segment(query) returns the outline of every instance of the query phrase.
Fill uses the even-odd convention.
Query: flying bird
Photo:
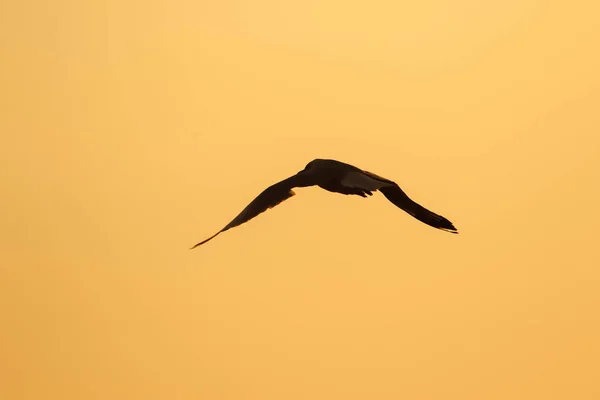
[[[228,224],[212,236],[194,245],[191,250],[209,241],[221,233],[246,222],[267,210],[272,208],[295,195],[293,188],[300,187],[317,186],[328,191],[348,195],[357,195],[363,197],[371,196],[373,192],[378,190],[392,203],[420,221],[435,228],[457,234],[457,230],[449,220],[423,207],[409,198],[405,193],[395,182],[349,164],[330,159],[315,159],[307,164],[303,170],[292,176],[270,186],[261,193]]]

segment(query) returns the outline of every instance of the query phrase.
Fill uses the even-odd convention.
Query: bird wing
[[[386,186],[392,186],[396,183],[369,172],[357,169],[349,171],[341,180],[341,185],[348,188],[359,189],[369,191],[374,191]]]
[[[409,214],[424,223],[433,227],[453,233],[459,233],[454,226],[449,220],[427,209],[410,199],[400,187],[394,182],[368,171],[360,170],[362,171],[350,171],[342,181],[342,184],[349,187],[354,187],[366,190],[379,190],[389,201]]]
[[[291,189],[297,186],[298,180],[298,175],[295,175],[270,186],[261,193],[247,206],[233,220],[217,233],[201,242],[198,243],[191,248],[192,249],[205,243],[212,239],[222,232],[242,224],[262,213],[268,209],[272,208],[295,195],[295,192]]]
[[[458,233],[457,229],[454,226],[448,219],[429,210],[410,199],[398,185],[381,187],[380,191],[387,199],[395,205],[408,213],[415,218],[426,224],[438,229],[439,229],[453,233]]]

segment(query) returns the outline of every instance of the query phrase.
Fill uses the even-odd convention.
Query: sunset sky
[[[379,1],[196,1],[182,0],[34,1],[0,2],[0,399],[349,400],[509,400],[600,399],[600,46],[600,5],[593,1],[475,0]],[[190,252],[187,248],[221,229],[266,187],[298,171],[314,158],[336,158],[396,181],[415,201],[453,221],[461,234],[454,235],[425,226],[377,194],[369,198],[337,195],[315,188],[296,189],[297,196]]]

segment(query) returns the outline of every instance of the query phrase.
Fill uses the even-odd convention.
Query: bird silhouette
[[[356,195],[364,197],[371,196],[373,192],[378,190],[392,203],[423,223],[438,229],[453,233],[459,233],[453,224],[446,218],[427,209],[410,199],[405,193],[395,182],[349,164],[330,159],[315,159],[307,164],[304,169],[296,174],[270,186],[261,193],[228,224],[212,236],[194,245],[191,250],[209,241],[221,233],[246,222],[267,210],[274,207],[295,195],[293,188],[300,187],[317,186],[328,191],[348,195]]]

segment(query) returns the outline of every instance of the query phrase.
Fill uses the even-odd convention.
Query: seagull
[[[372,196],[373,192],[379,190],[389,201],[415,218],[428,225],[441,230],[457,234],[457,230],[449,220],[423,207],[409,198],[401,188],[394,182],[373,173],[339,161],[330,159],[315,159],[307,164],[305,168],[296,174],[270,186],[261,193],[228,224],[212,236],[194,245],[191,250],[209,241],[221,233],[246,222],[267,210],[274,207],[295,195],[293,188],[300,187],[318,186],[330,192],[348,195],[357,195],[363,197]]]

